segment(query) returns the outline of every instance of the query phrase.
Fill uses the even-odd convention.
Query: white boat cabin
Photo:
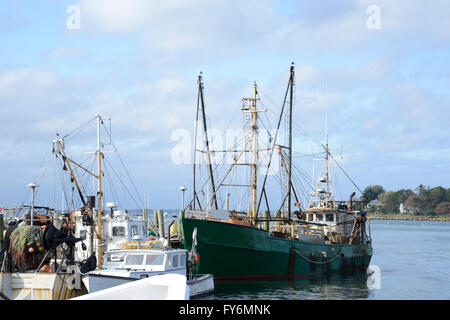
[[[186,260],[187,250],[179,249],[168,249],[164,250],[152,249],[133,249],[131,250],[115,250],[105,253],[102,270],[117,270],[159,272],[164,272],[177,273],[186,275]]]
[[[132,281],[165,274],[176,274],[186,276],[186,264],[187,250],[181,249],[136,249],[126,250],[122,249],[109,251],[105,253],[101,270],[95,270],[90,272],[82,279],[89,292],[95,292]]]
[[[128,242],[138,240],[147,240],[147,224],[141,215],[133,215],[120,210],[111,210],[111,212],[102,214],[102,230],[103,252],[121,249],[121,244],[124,242]],[[92,227],[83,220],[83,216],[81,210],[77,210],[74,212],[75,224],[75,236],[78,237],[86,236],[85,242],[87,250],[82,251],[81,244],[77,244],[75,253],[77,258],[85,259],[89,256],[91,252],[96,251],[97,245],[97,238]]]

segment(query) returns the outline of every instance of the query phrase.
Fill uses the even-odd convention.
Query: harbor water
[[[276,299],[285,300],[328,299],[334,300],[346,299],[397,300],[404,299],[408,300],[427,299],[437,300],[450,299],[450,222],[372,220],[371,225],[374,252],[371,263],[372,275],[360,274],[321,276],[316,277],[277,280],[220,282],[215,282],[215,294],[205,299],[236,300],[255,300],[259,299],[270,300]]]

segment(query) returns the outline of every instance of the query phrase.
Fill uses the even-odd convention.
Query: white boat
[[[186,277],[187,266],[186,264],[188,251],[184,249],[157,249],[153,247],[160,247],[160,241],[147,241],[138,245],[143,249],[132,249],[112,250],[105,253],[101,270],[95,270],[90,272],[83,278],[83,282],[89,293],[97,292],[109,288],[142,279],[157,276],[164,274],[177,274]],[[196,298],[207,295],[212,294],[214,290],[214,280],[211,274],[193,276],[189,276],[186,283],[190,290],[190,298]],[[136,240],[134,243],[139,244]]]
[[[186,283],[186,277],[179,274],[164,274],[126,283],[101,290],[78,297],[70,300],[189,300],[189,288]]]

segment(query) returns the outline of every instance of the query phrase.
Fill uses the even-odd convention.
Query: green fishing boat
[[[198,79],[198,93],[195,132],[192,199],[181,212],[180,219],[181,242],[186,249],[193,249],[200,255],[198,273],[212,273],[216,280],[302,277],[342,271],[366,271],[370,263],[372,252],[370,229],[365,212],[356,207],[359,203],[353,200],[354,192],[347,201],[336,201],[330,174],[330,163],[333,159],[328,147],[328,135],[323,149],[325,154],[321,171],[308,196],[308,204],[300,198],[300,188],[296,186],[295,174],[292,156],[292,120],[295,74],[292,62],[287,88],[275,130],[269,137],[269,146],[264,148],[262,141],[258,137],[262,130],[259,123],[265,110],[259,108],[259,88],[255,82],[253,97],[241,99],[245,131],[243,146],[240,150],[235,147],[228,150],[212,150],[209,138],[205,110],[202,73]],[[269,179],[276,155],[279,156],[281,191],[281,201],[275,205],[277,210],[269,210]],[[232,152],[231,163],[218,180],[218,165],[214,165],[211,159],[217,152]],[[239,203],[231,201],[230,187],[241,188],[246,191],[248,201],[245,205],[245,210],[231,208]],[[230,182],[233,170],[243,170],[249,171],[247,175],[240,173],[234,176],[244,181],[239,184]],[[198,123],[202,125],[204,149],[200,149],[197,137]],[[198,178],[200,165],[206,166],[207,180],[202,183]],[[279,142],[282,123],[287,133],[284,146]],[[205,163],[199,164],[196,158],[198,154],[204,155]],[[268,157],[265,164],[261,165],[264,151]],[[226,196],[221,199],[221,191]]]

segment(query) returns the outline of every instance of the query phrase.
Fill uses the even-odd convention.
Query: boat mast
[[[257,176],[258,154],[258,127],[257,122],[258,116],[258,112],[262,112],[264,110],[257,110],[257,100],[258,102],[257,94],[258,94],[256,82],[253,83],[254,90],[254,96],[251,98],[242,98],[242,110],[247,128],[249,128],[249,152],[251,157],[249,165],[250,165],[250,173],[249,196],[249,208],[248,215],[252,223],[256,221],[258,207],[257,198]]]
[[[326,141],[325,150],[326,156],[325,154],[326,168],[326,191],[325,206],[328,206],[330,188],[329,187],[329,155],[328,134],[328,114],[327,93],[327,83],[326,81],[325,94],[325,108],[326,106],[325,118],[326,124],[325,122],[326,128]]]
[[[196,207],[196,202],[197,198],[196,189],[196,165],[197,137],[198,120],[199,114],[199,100],[200,96],[198,93],[197,100],[196,117],[194,127],[194,135],[193,166],[193,201],[193,208],[195,211]],[[198,83],[200,83],[201,79],[202,72],[200,71],[199,77],[198,79]]]
[[[97,115],[97,149],[96,151],[98,163],[97,180],[98,178],[97,202],[97,237],[98,241],[97,245],[98,253],[97,266],[99,270],[102,265],[103,248],[101,243],[102,239],[102,181],[101,177],[102,173],[101,168],[101,163],[103,155],[101,150],[100,133],[100,127],[101,119],[100,115]]]
[[[254,98],[247,100],[249,109],[251,116],[251,185],[251,209],[250,211],[252,224],[255,218],[256,220],[257,212],[257,174],[258,152],[258,142],[257,138],[258,136],[257,129],[258,131],[257,122],[257,110],[256,106],[257,98],[257,87],[255,81],[254,85]]]
[[[288,181],[288,220],[292,219],[291,218],[291,199],[292,177],[292,119],[293,101],[293,97],[294,75],[294,64],[292,61],[290,69],[290,95],[289,118],[289,158]]]
[[[211,183],[213,198],[214,205],[216,210],[218,209],[215,187],[213,172],[212,168],[210,152],[209,145],[209,140],[208,138],[207,127],[205,109],[203,92],[202,73],[200,73],[198,79],[199,93],[202,110],[203,126],[204,131],[206,148],[207,164]]]

